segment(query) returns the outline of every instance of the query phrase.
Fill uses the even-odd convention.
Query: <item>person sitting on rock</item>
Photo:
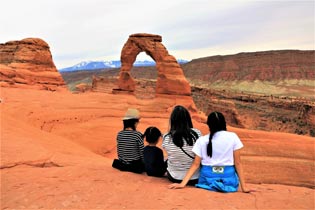
[[[163,151],[155,145],[159,142],[159,141],[162,136],[162,135],[159,129],[155,127],[148,127],[145,131],[143,135],[143,139],[144,137],[147,143],[148,141],[148,145],[144,147],[144,160],[145,170],[148,176],[153,176],[160,177],[164,176],[164,175],[166,171],[166,164],[164,161]]]
[[[138,173],[144,172],[143,152],[144,146],[142,135],[142,133],[136,130],[140,117],[139,111],[136,109],[131,109],[130,107],[127,111],[123,119],[123,130],[117,134],[117,149],[118,159],[114,159],[112,166],[113,167],[122,171],[128,171]]]
[[[180,105],[176,105],[173,110],[170,117],[170,129],[168,133],[163,136],[163,141],[162,146],[165,150],[167,154],[168,158],[167,163],[167,176],[169,180],[176,183],[180,183],[184,178],[186,173],[189,169],[193,161],[195,154],[191,151],[197,139],[201,136],[201,132],[197,129],[193,127],[192,121],[189,113],[187,109]],[[199,171],[195,169],[195,173],[191,176],[188,184],[193,185],[198,183]]]
[[[212,191],[227,192],[233,192],[237,191],[240,183],[243,192],[249,192],[249,190],[246,186],[243,173],[243,168],[240,159],[240,151],[243,145],[236,133],[227,131],[225,118],[221,112],[213,112],[208,115],[207,124],[211,133],[199,138],[195,144],[192,150],[195,154],[195,158],[193,163],[182,182],[179,184],[173,184],[168,187],[174,189],[185,187],[190,178],[199,168],[201,163],[200,175],[198,183],[194,186]]]

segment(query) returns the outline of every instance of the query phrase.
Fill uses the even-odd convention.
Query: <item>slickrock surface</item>
[[[129,36],[129,38],[123,47],[121,54],[121,61],[122,65],[120,71],[118,85],[121,90],[130,91],[135,91],[135,83],[133,79],[130,74],[130,71],[135,61],[137,56],[140,52],[144,52],[152,58],[156,63],[156,67],[158,71],[158,75],[156,87],[156,92],[159,94],[189,95],[191,94],[190,86],[183,73],[183,71],[180,66],[172,55],[170,55],[165,47],[162,43],[162,36],[157,35],[141,33],[139,34],[134,34]]]
[[[115,138],[118,131],[122,129],[122,117],[128,107],[134,107],[139,109],[142,117],[139,126],[139,131],[143,132],[146,127],[153,125],[159,127],[164,134],[168,128],[168,118],[173,106],[179,104],[189,107],[189,100],[182,96],[160,96],[152,100],[140,100],[132,95],[91,92],[76,94],[29,89],[9,88],[1,88],[1,196],[1,209],[21,209],[26,208],[41,209],[66,208],[77,209],[81,208],[94,209],[98,208],[105,209],[314,209],[314,138],[282,133],[254,131],[229,127],[228,129],[236,132],[243,141],[245,147],[241,157],[245,167],[245,175],[251,189],[257,190],[247,195],[240,192],[228,194],[217,193],[191,187],[180,190],[171,190],[166,187],[171,183],[165,178],[157,178],[125,172],[121,172],[111,167],[112,160],[116,155],[116,142]],[[194,126],[200,129],[203,134],[207,133],[207,125],[194,120]]]
[[[5,87],[9,86],[14,87],[35,88],[39,89],[54,90],[65,88],[65,84],[61,76],[57,70],[53,62],[51,53],[48,44],[44,41],[38,38],[29,38],[19,41],[10,41],[6,43],[0,45],[0,86]]]

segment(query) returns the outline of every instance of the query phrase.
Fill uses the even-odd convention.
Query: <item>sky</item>
[[[189,61],[193,59],[217,55],[224,55],[248,52],[289,49],[314,50],[315,46],[315,0],[226,0],[92,0],[3,0],[1,4],[0,21],[0,43],[32,37],[42,39],[49,44],[55,65],[58,69],[75,65],[82,61],[119,60],[122,47],[128,39],[129,35],[137,33],[147,33],[162,35],[162,43],[167,49],[169,53],[179,59],[185,59]],[[137,60],[152,60],[143,52],[138,55]]]

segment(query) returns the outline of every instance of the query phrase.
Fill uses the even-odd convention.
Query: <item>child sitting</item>
[[[123,123],[124,129],[117,134],[117,149],[118,159],[114,159],[112,166],[113,167],[122,171],[128,171],[137,173],[141,173],[144,171],[143,154],[143,150],[144,146],[143,142],[142,133],[136,130],[139,123],[140,115],[138,109],[128,109],[123,119]]]
[[[162,135],[159,129],[155,127],[148,127],[145,132],[144,131],[143,138],[150,144],[144,147],[144,158],[145,170],[148,176],[153,176],[160,177],[164,176],[164,175],[166,171],[166,164],[164,161],[163,151],[159,148],[156,145],[161,137]]]

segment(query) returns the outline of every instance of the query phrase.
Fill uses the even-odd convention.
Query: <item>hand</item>
[[[255,192],[255,190],[252,190],[246,187],[243,187],[242,190],[242,192],[246,193]]]
[[[181,184],[175,183],[172,184],[167,187],[170,189],[180,189],[186,187]]]

